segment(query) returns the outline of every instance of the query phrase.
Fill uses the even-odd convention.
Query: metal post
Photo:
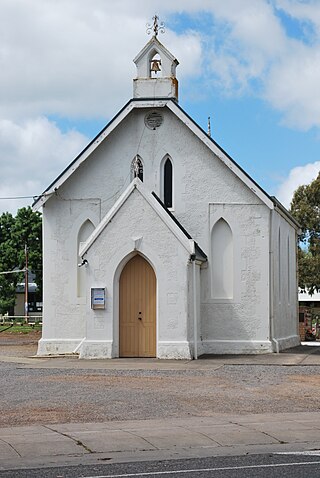
[[[26,243],[25,246],[25,322],[28,323],[28,248]]]

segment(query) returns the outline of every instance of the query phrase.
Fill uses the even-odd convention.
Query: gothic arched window
[[[226,221],[222,218],[220,218],[213,227],[211,236],[212,274],[212,285],[213,297],[217,299],[233,299],[234,282],[233,235],[230,227]]]
[[[163,201],[166,206],[166,207],[171,208],[173,207],[173,168],[172,163],[169,157],[165,159],[163,170]]]
[[[143,166],[141,158],[137,155],[136,155],[131,164],[131,171],[132,179],[133,179],[137,177],[143,182]]]
[[[156,52],[152,58],[151,57],[150,64],[150,77],[153,78],[157,78],[157,76],[162,76],[161,59],[160,55],[157,53]]]
[[[77,270],[77,297],[85,297],[86,293],[86,272],[85,267],[79,267],[78,264],[81,264],[82,259],[79,255],[79,249],[82,243],[86,241],[94,230],[94,226],[88,218],[82,225],[79,230],[77,239],[77,266],[76,264]]]

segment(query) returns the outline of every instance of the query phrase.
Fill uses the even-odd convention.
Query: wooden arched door
[[[136,254],[125,266],[120,277],[119,303],[120,343],[120,357],[156,357],[156,277],[152,267],[142,256]]]

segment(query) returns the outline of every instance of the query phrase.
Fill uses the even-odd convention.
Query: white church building
[[[178,104],[177,60],[159,41],[156,33],[135,58],[137,75],[133,82],[133,97],[99,134],[39,197],[32,207],[43,211],[44,269],[43,288],[43,332],[38,348],[38,355],[78,353],[80,358],[155,357],[162,359],[192,359],[204,354],[250,354],[276,352],[299,344],[296,266],[296,249],[298,225],[289,213],[274,197],[270,197]]]

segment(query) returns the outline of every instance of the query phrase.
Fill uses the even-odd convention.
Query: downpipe
[[[86,339],[86,337],[84,337],[76,347],[72,353],[75,354],[77,353],[83,343]]]
[[[198,330],[197,324],[198,320],[197,311],[197,297],[196,276],[196,258],[195,254],[192,254],[191,256],[193,272],[193,313],[194,337],[194,354],[193,359],[196,360],[198,359],[197,334],[198,336],[197,328]]]

